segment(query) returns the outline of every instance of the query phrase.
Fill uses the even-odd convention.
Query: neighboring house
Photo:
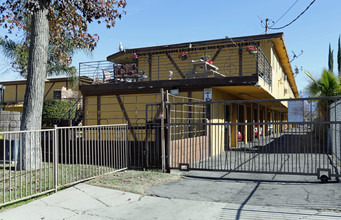
[[[160,103],[160,89],[178,91],[177,96],[188,100],[193,99],[204,100],[204,89],[212,89],[211,97],[213,101],[274,99],[295,98],[299,97],[295,80],[284,41],[283,33],[269,34],[212,40],[139,48],[126,49],[108,56],[106,61],[80,63],[80,75],[89,80],[85,83],[80,82],[79,89],[83,96],[84,110],[83,115],[84,125],[124,123],[145,123],[157,118],[158,111],[151,104]],[[243,112],[246,110],[233,108],[231,112],[233,121],[246,121],[251,111]],[[265,115],[276,120],[286,120],[283,118],[279,119],[280,115],[274,107],[271,111],[262,110],[257,121],[264,121]],[[226,118],[215,118],[215,113],[211,112],[202,118],[212,121],[226,121]],[[282,102],[281,109],[287,108],[287,102]],[[235,137],[232,142],[238,141],[236,132]],[[242,116],[247,114],[246,119]]]
[[[26,80],[14,80],[12,81],[4,81],[0,82],[1,87],[0,88],[0,95],[3,95],[0,99],[0,105],[2,105],[3,110],[10,111],[22,112],[23,110],[24,97],[26,89]],[[44,100],[51,100],[55,98],[58,99],[64,99],[60,95],[64,90],[68,90],[72,88],[70,85],[69,78],[67,77],[55,77],[51,78],[47,78],[45,84],[45,91]],[[78,92],[78,88],[72,90],[75,90],[77,94],[72,94],[69,98],[78,99],[82,93]],[[58,96],[59,93],[59,98]]]

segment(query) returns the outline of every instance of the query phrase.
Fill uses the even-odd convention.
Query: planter
[[[258,52],[258,48],[254,46],[248,46],[245,51],[248,51],[250,55],[251,54],[257,54]]]
[[[188,57],[186,56],[181,56],[181,60],[184,60],[182,61],[187,60]]]
[[[188,52],[183,52],[178,54],[178,58],[183,61],[184,61],[185,59],[186,61],[189,56]]]

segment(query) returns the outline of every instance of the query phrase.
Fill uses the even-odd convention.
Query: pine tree
[[[329,47],[328,62],[328,70],[331,72],[333,72],[333,51],[331,50],[331,46],[329,43]]]

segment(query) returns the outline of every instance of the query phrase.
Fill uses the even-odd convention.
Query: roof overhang
[[[152,53],[157,51],[168,50],[180,49],[186,47],[188,47],[190,43],[192,47],[192,48],[220,44],[228,44],[252,42],[252,41],[256,42],[262,40],[277,38],[283,37],[283,33],[275,33],[271,34],[257,35],[238,37],[232,38],[226,37],[228,38],[210,40],[202,41],[190,42],[175,44],[157,46],[147,47],[135,48],[129,49],[115,53],[107,57],[107,60],[110,61],[125,54],[138,53]]]
[[[227,77],[214,77],[208,78],[186,79],[171,80],[149,81],[129,83],[106,84],[92,85],[80,85],[79,89],[84,96],[92,96],[100,94],[103,95],[128,94],[153,93],[159,93],[161,88],[168,90],[175,89],[179,89],[179,91],[201,91],[205,88],[227,86],[257,86],[258,76],[253,75],[253,76]]]
[[[299,98],[299,94],[297,88],[291,65],[284,40],[283,33],[282,36],[273,40],[274,44],[274,48],[277,54],[285,74],[287,75],[287,79],[293,91],[295,97],[298,98]]]

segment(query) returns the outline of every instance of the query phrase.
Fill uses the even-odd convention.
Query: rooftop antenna
[[[272,19],[266,18],[265,20],[261,20],[261,25],[264,29],[265,27],[265,34],[268,34],[268,31],[270,27],[274,24],[274,21],[270,20]],[[272,25],[269,24],[272,23]]]

